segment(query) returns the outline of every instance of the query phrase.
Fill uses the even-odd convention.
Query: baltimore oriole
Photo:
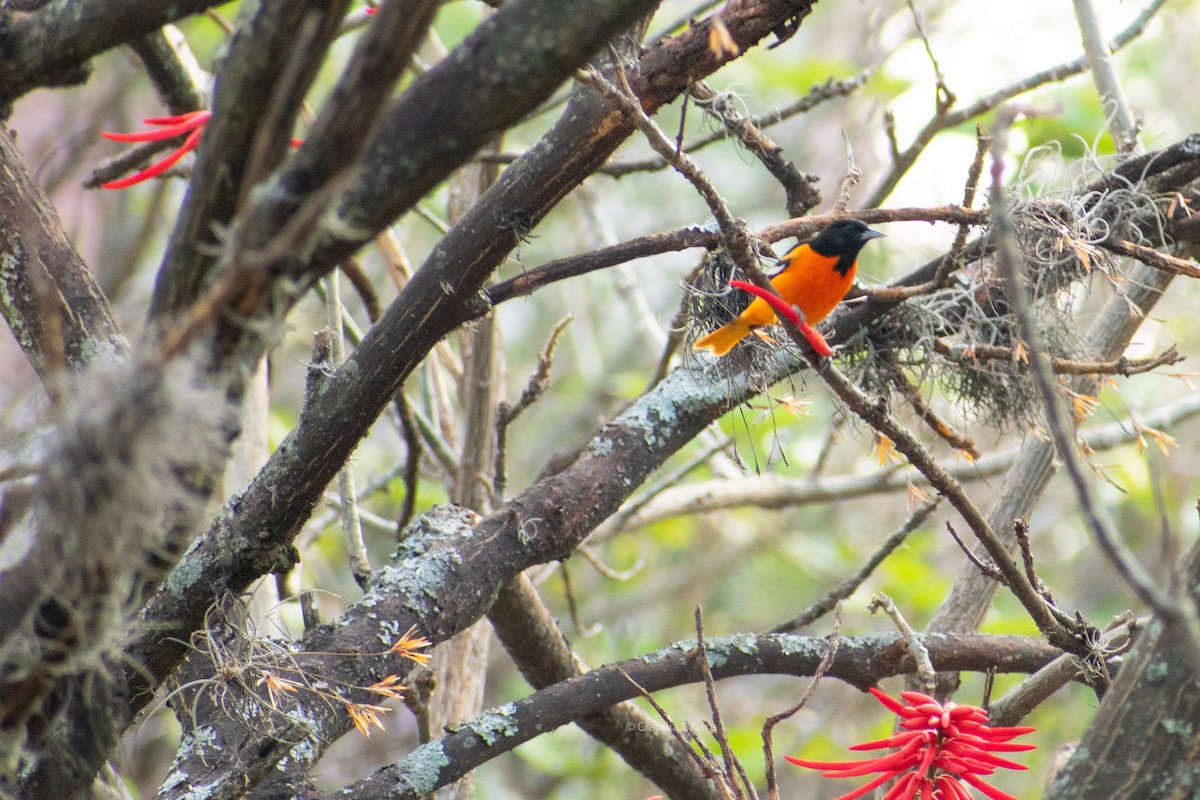
[[[807,323],[813,325],[825,318],[837,305],[849,290],[856,274],[858,253],[868,241],[885,235],[869,228],[862,221],[846,219],[833,222],[811,241],[795,247],[782,259],[788,264],[770,282],[788,304],[799,307]],[[710,350],[714,356],[723,356],[756,327],[773,324],[777,321],[777,316],[765,300],[757,297],[737,318],[693,343],[694,350]]]

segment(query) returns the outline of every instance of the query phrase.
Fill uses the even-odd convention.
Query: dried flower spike
[[[427,665],[430,659],[429,654],[418,651],[428,647],[432,644],[427,638],[417,635],[417,630],[415,624],[386,652],[398,654],[420,665]]]
[[[403,699],[407,686],[401,683],[399,677],[395,675],[390,675],[366,688],[370,691],[389,698],[398,699]]]
[[[296,682],[286,679],[280,677],[271,671],[263,670],[259,683],[266,686],[268,693],[269,703],[272,708],[279,708],[280,693],[285,692],[294,694],[298,693],[298,685]]]
[[[987,711],[975,706],[938,703],[933,697],[917,692],[901,692],[902,703],[872,687],[869,691],[886,707],[901,717],[902,732],[885,739],[852,746],[851,750],[897,749],[885,756],[849,762],[820,762],[787,757],[788,761],[803,767],[824,770],[824,777],[859,777],[878,772],[878,776],[863,786],[836,799],[849,800],[863,796],[891,780],[897,781],[884,796],[884,800],[973,800],[965,784],[971,786],[992,800],[1018,800],[982,780],[999,768],[1025,770],[1024,766],[993,754],[999,752],[1016,752],[1034,749],[1034,745],[1011,743],[1011,739],[1035,730],[1027,727],[992,728],[987,725]]]
[[[379,719],[380,714],[387,713],[389,709],[382,706],[344,701],[347,710],[355,726],[364,737],[369,738],[370,734],[370,728],[372,724],[382,730],[384,726]]]

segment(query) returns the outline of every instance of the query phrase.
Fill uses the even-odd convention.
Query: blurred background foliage
[[[692,609],[703,606],[708,635],[765,630],[790,617],[852,573],[913,508],[914,498],[902,491],[785,509],[749,509],[669,519],[609,538],[591,548],[609,575],[577,556],[568,565],[574,613],[561,567],[536,570],[534,577],[580,654],[593,666],[635,656],[693,637]],[[710,84],[755,115],[767,116],[825,82],[871,71],[862,88],[768,129],[799,169],[816,174],[828,208],[844,175],[848,141],[863,175],[850,206],[868,196],[890,163],[883,114],[891,111],[901,149],[934,113],[934,75],[907,2],[820,2],[794,38],[776,50],[757,48],[715,75]],[[548,394],[510,430],[508,459],[510,494],[532,481],[553,454],[571,451],[648,386],[681,299],[680,282],[702,257],[698,250],[641,260],[555,285],[499,308],[509,399],[518,397],[552,326],[567,314],[575,315],[558,347]],[[130,57],[118,51],[100,58],[86,87],[38,92],[18,104],[11,126],[130,333],[136,334],[184,182],[172,179],[114,193],[80,188],[93,166],[118,151],[98,130],[135,130],[162,108]],[[962,105],[1081,52],[1069,2],[922,0],[918,4],[939,66]],[[880,465],[869,432],[842,421],[820,381],[800,378],[721,421],[747,473],[809,476],[828,445],[822,476],[870,475],[903,465]],[[706,207],[682,177],[665,170],[614,178],[598,175],[563,203],[516,251],[499,276],[639,235],[711,222]],[[1152,440],[1097,453],[1103,496],[1129,543],[1151,569],[1164,576],[1163,529],[1184,542],[1195,537],[1199,424],[1192,419],[1166,431],[1181,443],[1164,455]],[[1190,78],[1200,66],[1200,2],[1172,0],[1116,61],[1151,150],[1200,130],[1200,105],[1190,101]],[[480,769],[476,786],[480,798],[643,798],[654,790],[603,748],[570,726],[542,737]],[[1014,127],[1007,176],[1025,168],[1026,191],[1063,192],[1075,161],[1103,164],[1113,149],[1089,75],[1036,89],[1020,101],[1045,112]],[[1078,608],[1099,625],[1127,607],[1131,598],[1089,541],[1064,480],[1058,477],[1030,521],[1040,571],[1065,609]],[[938,509],[844,606],[842,634],[890,630],[891,623],[864,610],[873,592],[886,591],[916,628],[926,624],[964,558],[945,532],[946,510]],[[848,744],[887,735],[892,721],[871,698],[831,679],[799,715],[775,731],[775,753],[841,759]],[[732,741],[758,786],[764,785],[759,733],[764,717],[792,705],[808,682],[783,676],[729,680],[718,687]],[[890,207],[958,202],[975,147],[975,121],[989,125],[990,114],[940,134],[885,203]],[[313,332],[326,323],[323,304],[313,295],[293,312],[270,360],[272,446],[295,424]],[[737,214],[760,227],[785,219],[782,189],[737,145],[723,141],[695,155]],[[1039,750],[1024,756],[1030,772],[1005,775],[996,783],[1026,800],[1037,798],[1056,748],[1079,737],[1097,702],[1086,689],[1075,686],[1056,695],[1029,719]],[[320,509],[301,538],[303,562],[289,578],[291,590],[314,589],[326,618],[356,595],[336,517]],[[403,444],[392,419],[383,419],[353,459],[359,486],[379,486],[361,505],[382,520],[394,520],[403,498]],[[887,225],[888,238],[864,252],[859,282],[881,285],[944,251],[955,232],[949,225]],[[0,338],[0,450],[15,450],[44,411],[36,379],[7,331]],[[349,736],[326,755],[320,772],[326,786],[335,788],[414,746],[412,717],[398,707],[369,741]],[[1194,390],[1177,369],[1110,383],[1088,425],[1142,417]],[[120,765],[134,792],[151,792],[167,766],[177,731],[168,712],[159,711],[127,738]],[[1173,343],[1189,355],[1199,346],[1193,287],[1176,285],[1140,331],[1130,355],[1155,354]],[[395,237],[415,266],[435,244],[447,212],[446,186],[394,226]],[[433,63],[480,22],[483,4],[458,0],[444,5],[421,58]],[[449,431],[458,407],[453,385],[445,389],[450,407],[438,408],[439,375],[422,369],[405,387],[418,410]],[[974,425],[955,401],[923,386],[947,419],[969,431],[985,453],[1003,448],[1028,431]],[[783,764],[780,769],[783,798],[830,798],[853,787]],[[493,646],[486,705],[505,703],[530,691],[498,646]],[[219,24],[201,16],[182,27],[202,66],[213,64],[227,37]],[[1036,634],[1021,608],[1002,593],[984,624],[985,632]],[[697,722],[708,715],[701,686],[661,694],[674,720]],[[501,150],[516,153],[533,143],[561,112],[560,102],[507,134]],[[426,458],[416,503],[418,513],[448,498],[436,464]],[[377,252],[366,251],[362,263],[386,303],[396,293]],[[1135,3],[1100,2],[1110,36],[1141,10]],[[387,559],[395,534],[384,526],[366,529],[373,564]],[[335,52],[311,100],[317,108],[349,50],[349,38]],[[669,0],[649,27],[653,34],[694,9],[691,4]],[[693,105],[686,114],[687,140],[714,131],[712,120]],[[977,505],[987,507],[1001,480],[997,476],[969,483]],[[982,678],[968,675],[956,700],[981,702]],[[774,402],[789,394],[809,400],[805,416],[795,417]],[[617,154],[617,161],[647,158],[651,151],[635,138]],[[360,327],[368,324],[358,299],[345,287],[342,294]],[[678,102],[657,115],[665,131],[678,129]],[[824,636],[833,624],[828,616],[804,632]],[[675,457],[675,466],[697,456],[698,442]],[[1016,677],[998,676],[995,695],[1014,685]],[[701,467],[682,480],[724,476]],[[1097,303],[1080,305],[1080,329]],[[237,2],[219,10],[235,20]],[[948,461],[956,456],[927,438]]]

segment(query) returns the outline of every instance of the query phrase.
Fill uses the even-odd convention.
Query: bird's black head
[[[882,237],[883,233],[871,229],[863,222],[851,219],[836,220],[818,234],[809,244],[812,250],[820,255],[839,259],[836,269],[844,274],[851,268],[863,246],[872,239]]]

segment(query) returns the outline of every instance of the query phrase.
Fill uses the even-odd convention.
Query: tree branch
[[[330,43],[337,34],[338,26],[349,0],[264,0],[235,33],[214,88],[213,115],[204,130],[188,192],[171,235],[155,287],[150,309],[151,320],[176,315],[197,301],[221,248],[218,233],[227,228],[238,208],[247,180],[252,183],[264,177],[286,154],[300,104]]]
[[[57,368],[78,372],[94,358],[124,359],[129,348],[102,292],[71,242],[56,210],[30,172],[8,129],[0,124],[0,254],[6,266],[0,270],[0,311],[32,365],[45,382]]]
[[[628,763],[669,795],[680,800],[715,800],[719,794],[672,737],[666,734],[639,708],[631,704],[618,704],[580,717],[574,721],[592,737],[609,746]],[[571,649],[562,632],[530,581],[523,575],[505,585],[488,615],[504,647],[530,684],[539,690],[582,674],[587,669]]]
[[[637,696],[641,687],[652,692],[703,680],[694,642],[682,642],[653,654],[608,665],[556,684],[526,698],[493,710],[440,740],[424,745],[402,760],[329,797],[352,796],[368,800],[414,800],[524,742],[585,715]],[[714,679],[756,674],[814,675],[828,651],[827,639],[770,634],[724,637],[706,641]],[[922,636],[935,668],[1026,672],[1050,661],[1058,651],[1044,643],[1020,637],[996,636]],[[841,637],[838,649],[824,676],[840,679],[864,690],[883,678],[911,671],[916,666],[899,634],[879,634],[860,637]],[[316,795],[302,796],[297,800],[311,800]]]
[[[166,4],[157,0],[55,0],[39,10],[31,13],[7,10],[0,13],[0,109],[6,117],[13,101],[38,86],[61,86],[81,83],[87,79],[89,68],[87,62],[95,55],[156,31],[163,26],[220,4],[221,0],[183,0]]]
[[[129,649],[148,672],[129,676],[135,686],[152,686],[169,672],[183,653],[179,644],[198,626],[216,585],[238,590],[260,575],[292,560],[291,540],[328,484],[407,375],[444,334],[487,310],[473,294],[515,244],[516,238],[495,235],[498,222],[524,231],[597,167],[633,129],[618,123],[606,105],[591,93],[578,93],[558,124],[522,162],[510,168],[442,242],[330,382],[330,390],[313,403],[304,421],[281,445],[236,505],[237,513],[219,520],[195,549],[186,584],[152,597],[145,613],[151,631]],[[467,54],[427,73],[401,98],[362,169],[364,176],[346,198],[363,200],[358,215],[372,214],[371,225],[383,226],[398,206],[416,199],[425,190],[404,179],[410,176],[422,186],[434,179],[430,173],[395,175],[400,163],[390,159],[387,172],[395,184],[372,172],[378,161],[408,141],[391,135],[419,138],[401,150],[422,170],[450,168],[446,154],[428,149],[430,142],[452,138],[434,123],[444,121],[455,130],[469,119],[482,126],[501,125],[537,99],[522,95],[521,108],[513,107],[516,79],[482,108],[459,111],[445,107],[444,97],[460,97],[470,103],[476,74],[493,74],[484,61],[503,57],[505,64],[523,61],[514,55],[532,42],[526,11],[538,3],[524,2],[510,5],[490,18],[485,31],[468,40]],[[644,104],[666,103],[684,87],[688,74],[720,66],[707,51],[707,27],[699,25],[657,47],[643,58],[640,78],[649,88],[642,95]],[[580,36],[578,59],[640,10],[637,2],[612,3],[606,29],[600,30],[597,5],[587,2],[586,13],[555,1],[556,14],[534,16],[559,34]],[[745,50],[796,12],[785,0],[742,1],[730,29]],[[654,434],[653,452],[630,454],[636,472],[652,466],[638,463],[647,458],[663,458],[702,428],[728,400],[708,386],[708,411],[686,421],[677,437]],[[387,213],[366,200],[387,188]],[[325,255],[354,246],[352,239],[339,239]],[[553,84],[541,74],[534,86],[549,91]],[[149,695],[134,690],[134,712]],[[400,130],[404,115],[411,115],[412,131]],[[485,46],[478,39],[493,32],[498,40]],[[651,397],[670,397],[674,383]],[[781,376],[797,364],[786,360]],[[595,485],[596,479],[585,477],[581,485]],[[318,253],[308,264],[325,263]],[[581,25],[563,26],[564,20],[581,21]],[[574,66],[555,61],[561,71]]]

